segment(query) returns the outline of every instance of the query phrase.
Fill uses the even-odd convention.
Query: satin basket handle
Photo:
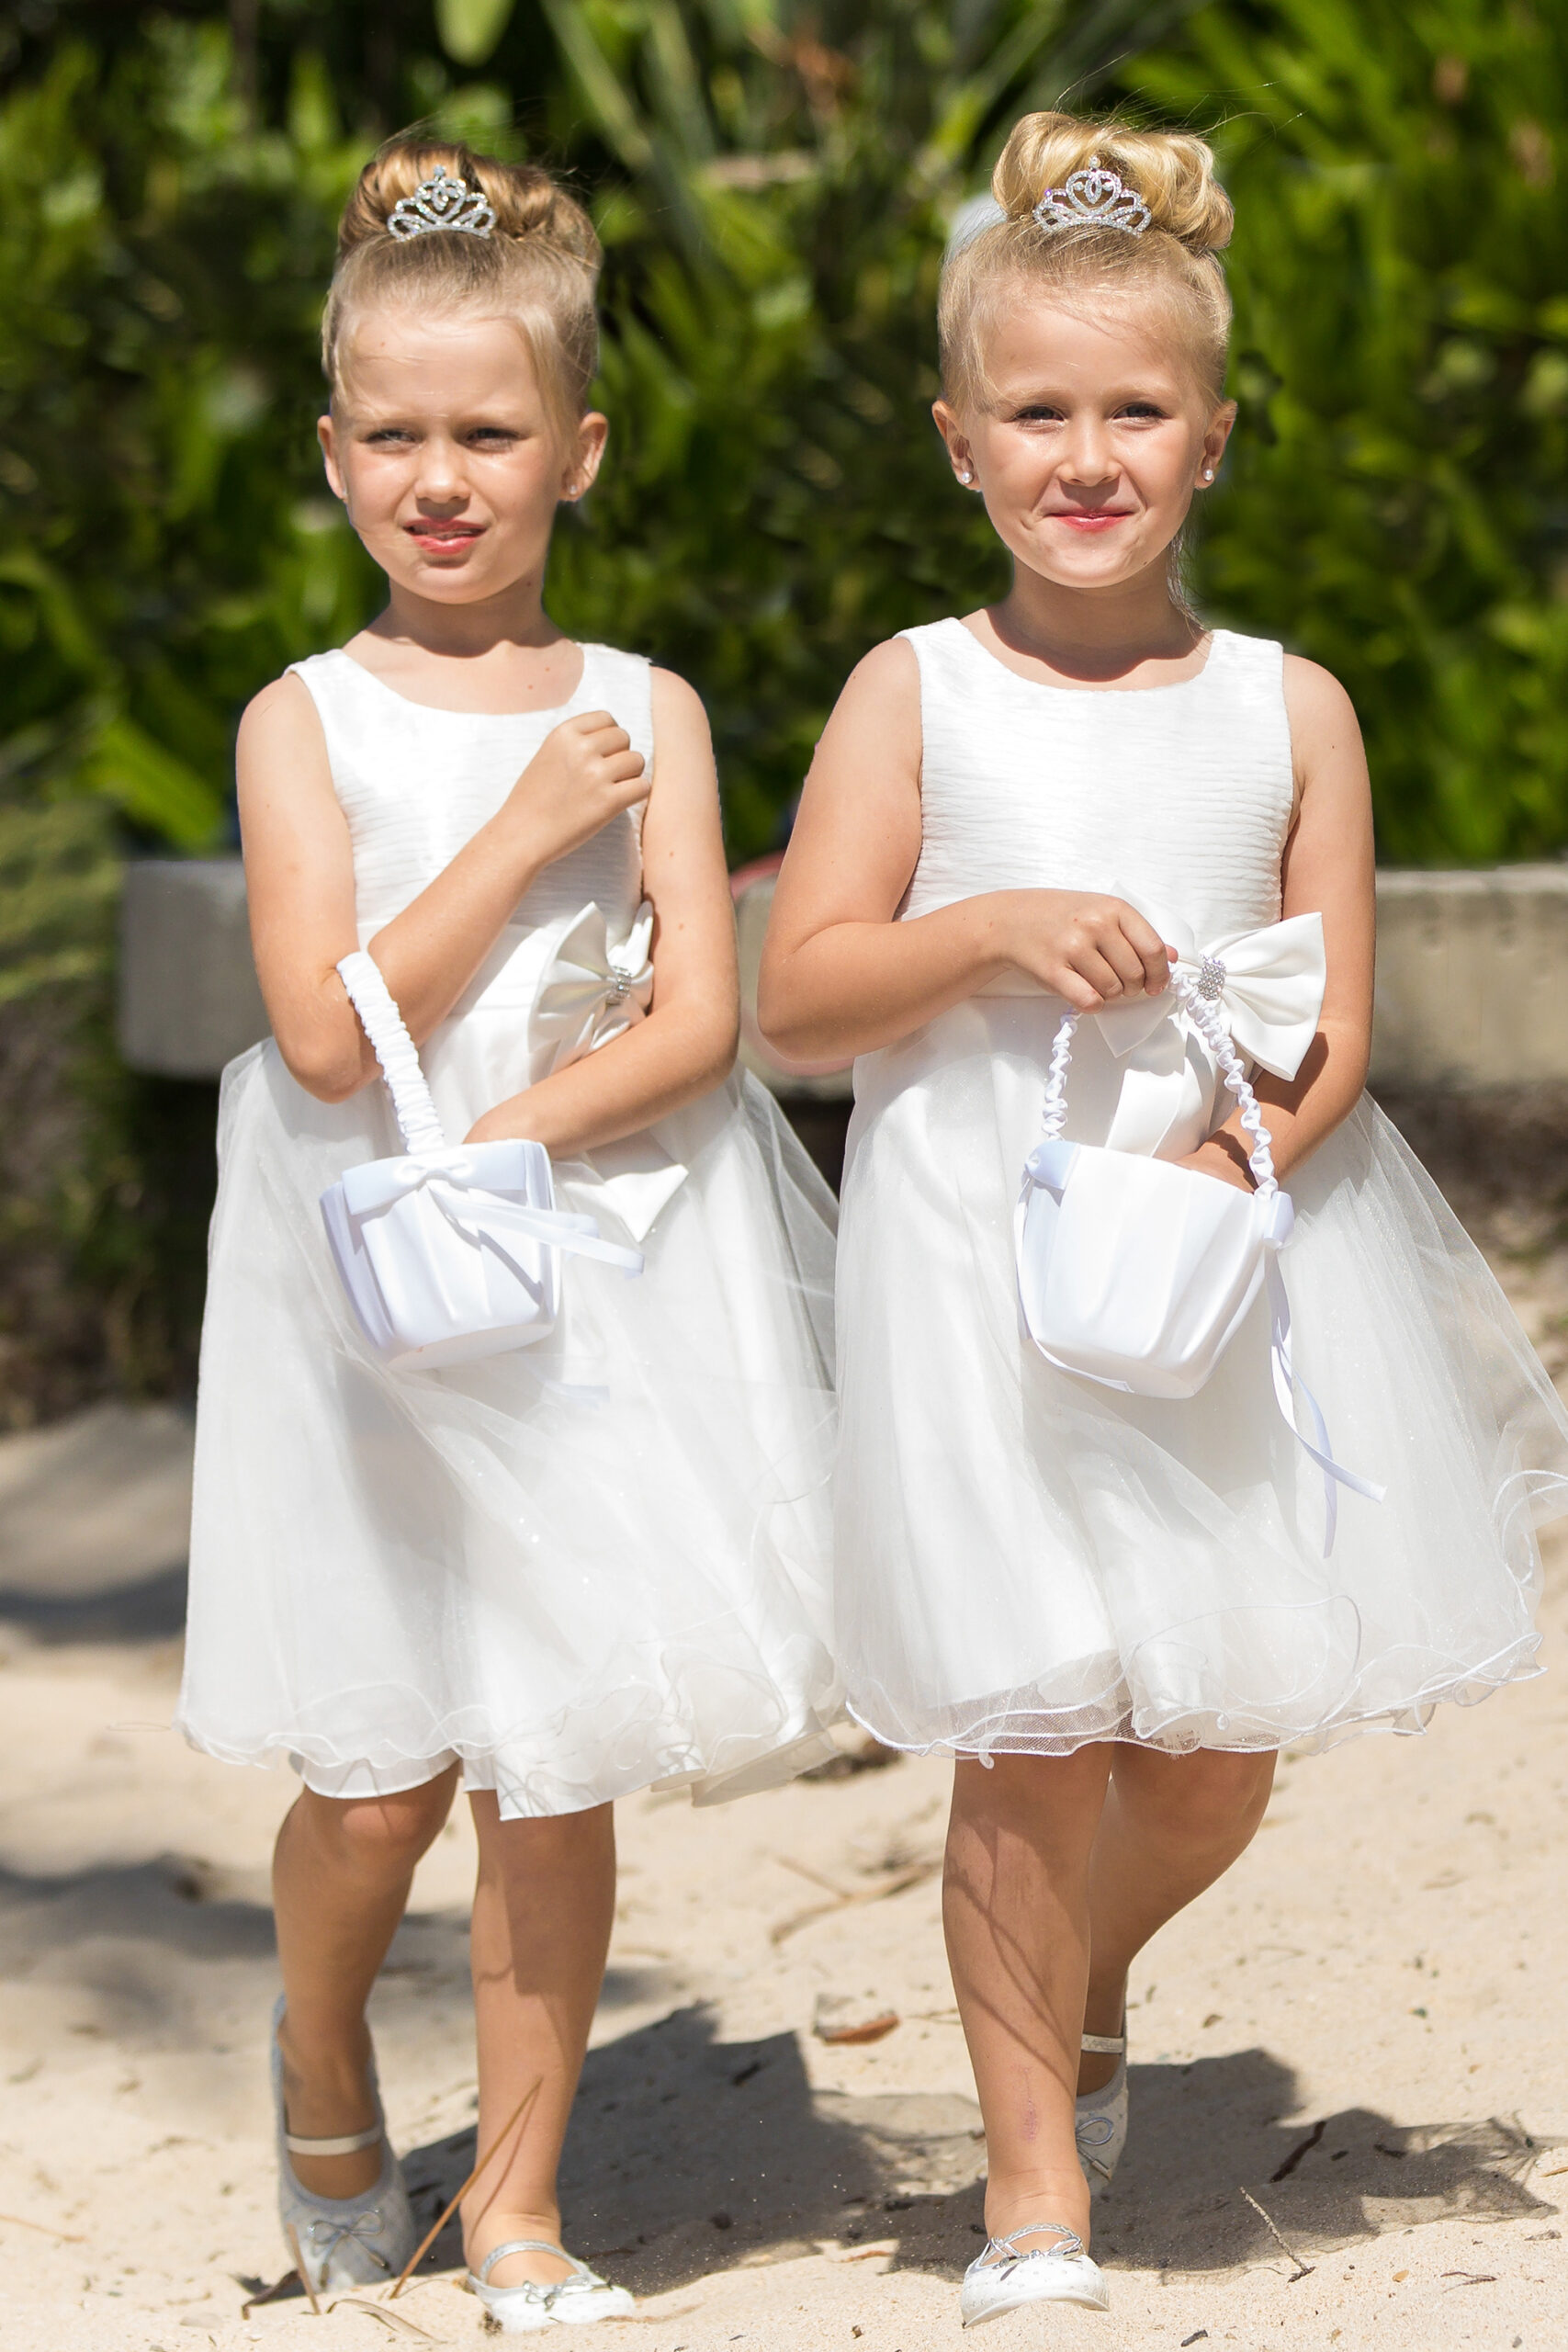
[[[378,966],[367,953],[357,950],[338,962],[337,970],[378,1060],[389,1092],[405,1150],[412,1154],[445,1149],[446,1138],[414,1046]]]

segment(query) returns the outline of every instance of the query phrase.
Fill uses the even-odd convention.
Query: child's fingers
[[[1132,908],[1123,906],[1120,927],[1141,967],[1136,978],[1130,979],[1129,987],[1145,989],[1150,994],[1159,994],[1168,987],[1173,954],[1144,917]]]
[[[1093,1003],[1080,1006],[1080,1010],[1099,1010],[1104,1002],[1118,1001],[1128,993],[1126,985],[1107,956],[1092,946],[1086,946],[1074,953],[1067,966],[1067,972],[1077,979],[1094,999]]]
[[[1079,1013],[1093,1013],[1104,1009],[1105,999],[1094,986],[1071,967],[1063,967],[1060,971],[1047,977],[1046,984],[1053,994],[1060,997]]]
[[[1100,972],[1092,969],[1080,954],[1072,959],[1109,998],[1141,992],[1146,985],[1145,964],[1120,926],[1113,921],[1091,944],[1091,949],[1114,978],[1111,984],[1106,985]]]

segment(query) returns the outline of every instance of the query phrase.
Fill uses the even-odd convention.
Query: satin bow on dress
[[[652,905],[643,901],[624,941],[612,944],[603,909],[592,901],[561,923],[530,1013],[529,1040],[533,1083],[576,1062],[624,1034],[647,1015],[653,997],[654,971],[649,954],[654,917]],[[686,1178],[687,1170],[647,1132],[600,1147],[560,1167],[569,1182],[578,1169],[638,1242]]]
[[[625,940],[612,946],[603,909],[592,901],[561,924],[530,1014],[529,1037],[534,1080],[564,1069],[644,1019],[651,1003],[655,976],[649,956],[653,918],[652,905],[644,900]]]
[[[1179,955],[1175,971],[1210,1002],[1244,1058],[1280,1078],[1294,1078],[1317,1030],[1326,974],[1321,915],[1311,912],[1246,933],[1224,934],[1200,947],[1188,925],[1143,907],[1126,892],[1116,893],[1145,916]],[[1123,1069],[1119,1101],[1106,1141],[1109,1148],[1145,1156],[1179,1157],[1203,1142],[1213,1126],[1220,1074],[1212,1050],[1171,991],[1118,1001],[1091,1017]]]

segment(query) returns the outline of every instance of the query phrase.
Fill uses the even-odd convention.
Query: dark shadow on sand
[[[818,2242],[900,2241],[895,2266],[957,2278],[981,2240],[984,2150],[974,2102],[953,2095],[812,2096],[793,2034],[748,2044],[715,2041],[710,2012],[692,2007],[598,2048],[589,2058],[563,2171],[563,2211],[571,2244],[640,2294],[673,2289],[724,2267],[761,2265],[813,2251]],[[1134,2138],[1113,2192],[1096,2206],[1096,2251],[1110,2266],[1198,2274],[1285,2257],[1239,2189],[1246,2185],[1303,2257],[1459,2214],[1476,2223],[1538,2217],[1548,2227],[1559,2210],[1530,2189],[1528,2176],[1542,2149],[1510,2118],[1402,2126],[1369,2109],[1303,2117],[1292,2070],[1257,2050],[1189,2064],[1133,2068]],[[469,2131],[412,2151],[407,2165],[420,2209],[432,2219],[475,2158]],[[429,2267],[446,2268],[461,2260],[455,2226],[435,2245]]]
[[[183,1563],[124,1587],[65,1598],[0,1589],[0,1627],[11,1626],[32,1642],[50,1646],[75,1644],[142,1644],[167,1641],[182,1635],[185,1627],[187,1576]]]

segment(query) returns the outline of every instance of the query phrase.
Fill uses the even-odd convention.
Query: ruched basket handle
[[[411,1154],[443,1150],[447,1141],[414,1046],[378,966],[367,952],[355,951],[340,961],[336,967],[380,1067],[389,1092],[405,1149]]]
[[[1242,1126],[1251,1139],[1249,1163],[1258,1193],[1269,1194],[1279,1189],[1272,1159],[1270,1133],[1263,1123],[1260,1107],[1237,1052],[1214,1007],[1187,978],[1173,976],[1170,986],[1184,1013],[1213,1052],[1225,1085],[1239,1104]],[[1079,1013],[1070,1009],[1063,1016],[1055,1032],[1043,1106],[1042,1141],[1053,1142],[1061,1138],[1066,1117],[1066,1084]]]

